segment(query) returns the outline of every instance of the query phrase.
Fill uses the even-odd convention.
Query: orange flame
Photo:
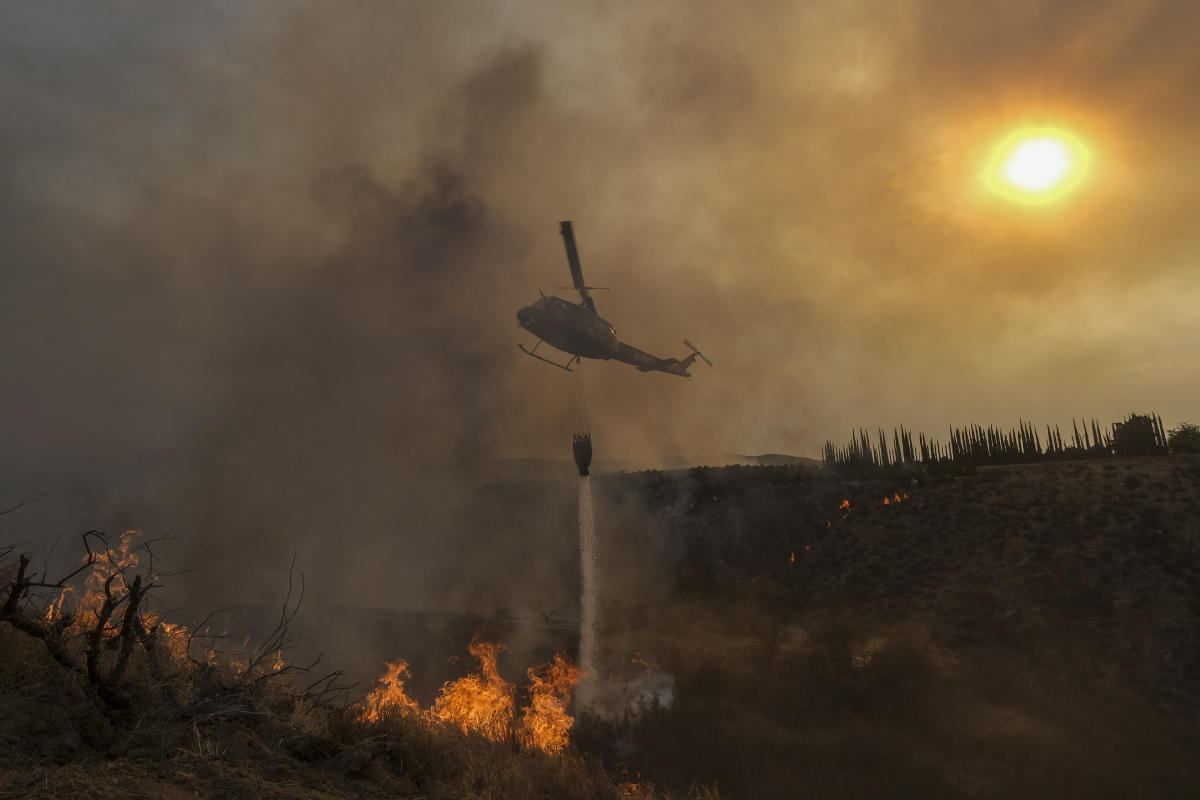
[[[189,628],[180,624],[163,622],[160,616],[152,612],[143,612],[142,621],[146,631],[154,634],[173,660],[180,661],[186,659],[189,639]]]
[[[90,568],[82,579],[82,586],[68,585],[63,587],[57,599],[50,601],[44,613],[48,623],[61,622],[69,610],[73,612],[70,625],[65,628],[69,636],[77,637],[95,629],[106,600],[106,587],[116,606],[101,634],[108,639],[107,648],[115,647],[114,639],[120,636],[128,606],[132,580],[136,571],[148,585],[157,579],[153,569],[143,569],[133,543],[140,531],[127,529],[120,536],[116,546],[90,551]],[[140,606],[136,619],[144,633],[153,638],[155,649],[175,663],[187,662],[193,633],[183,624],[164,622],[159,614]],[[224,661],[236,671],[246,669],[245,661],[227,659],[210,644],[204,654],[204,661],[213,667]],[[278,673],[286,667],[286,661],[280,648],[273,653],[270,670]]]
[[[52,600],[47,609],[45,617],[48,623],[53,623],[61,617],[63,613],[63,609],[68,594],[74,591],[74,587],[64,585],[57,600]]]
[[[116,548],[107,548],[102,552],[97,552],[84,584],[84,592],[76,605],[74,618],[68,630],[78,635],[95,624],[99,612],[105,601],[104,587],[111,577],[109,589],[115,597],[130,590],[124,576],[127,571],[139,567],[139,558],[132,545],[138,530],[126,530],[121,535]],[[144,611],[140,614],[142,623],[147,633],[154,633],[172,659],[178,661],[186,659],[189,636],[188,628],[179,624],[163,622],[160,616],[150,611]],[[62,616],[67,595],[75,589],[67,586],[56,604],[48,611],[47,619],[55,619]],[[109,637],[119,636],[119,626],[111,623],[105,633]],[[151,573],[150,582],[155,579]]]
[[[574,719],[565,712],[573,690],[582,676],[582,670],[569,661],[560,653],[555,656],[553,661],[540,667],[531,667],[526,671],[529,678],[531,703],[523,712],[521,739],[526,746],[535,747],[551,754],[559,753],[567,746]]]
[[[85,583],[85,592],[81,598],[69,630],[73,633],[81,633],[94,624],[105,601],[104,585],[111,579],[110,590],[114,595],[128,590],[123,574],[124,570],[138,566],[139,561],[137,555],[130,549],[135,530],[127,530],[121,534],[118,549],[108,548],[95,559]],[[113,636],[118,634],[116,628],[110,627],[106,635]]]
[[[642,777],[640,771],[635,771],[630,776],[628,766],[621,765],[619,769],[620,783],[618,788],[621,792],[621,800],[639,800],[654,796],[653,784],[642,783]]]
[[[502,644],[473,641],[468,647],[470,654],[480,661],[481,673],[470,675],[445,684],[431,711],[433,718],[458,726],[463,732],[476,731],[491,739],[498,741],[507,739],[510,734],[514,712],[514,686],[500,677],[496,664],[497,655],[505,649]]]
[[[839,510],[849,510],[851,504],[848,499],[844,499],[839,507]]]
[[[419,705],[407,695],[404,685],[406,680],[411,677],[406,660],[401,659],[388,663],[386,673],[378,679],[379,685],[368,694],[365,700],[365,708],[362,713],[363,718],[371,722],[378,722],[392,714],[415,714],[420,712]]]
[[[468,650],[480,662],[481,672],[445,683],[432,708],[423,712],[418,703],[407,695],[404,684],[410,676],[407,662],[400,660],[388,663],[386,673],[379,678],[379,685],[368,694],[359,710],[361,718],[368,722],[380,722],[392,714],[421,715],[427,719],[453,725],[464,732],[477,732],[494,741],[518,741],[527,748],[536,748],[550,754],[560,753],[567,746],[574,719],[565,712],[573,690],[584,673],[559,652],[550,663],[528,668],[530,705],[523,709],[519,729],[514,725],[515,687],[499,675],[496,660],[505,647],[501,644],[472,641]]]
[[[189,629],[181,624],[167,623],[159,623],[160,636],[165,643],[167,650],[176,661],[180,661],[186,658],[189,640]]]

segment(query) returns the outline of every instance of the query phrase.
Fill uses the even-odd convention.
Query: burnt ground
[[[716,782],[724,797],[847,796],[1196,796],[1200,706],[1200,457],[1170,456],[993,467],[941,475],[912,470],[840,478],[795,468],[737,467],[615,476],[606,481],[598,529],[609,533],[606,562],[627,586],[605,600],[609,669],[627,677],[648,660],[676,678],[675,703],[614,726],[593,719],[577,737],[647,776],[676,784],[695,778]],[[662,570],[643,567],[646,552],[675,579],[664,587]]]

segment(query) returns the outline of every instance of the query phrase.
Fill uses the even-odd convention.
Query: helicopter
[[[585,285],[578,256],[571,221],[561,221],[560,226],[574,287],[579,293],[581,302],[575,303],[556,296],[547,296],[539,291],[541,298],[517,311],[518,326],[538,337],[538,341],[531,350],[518,342],[518,347],[526,354],[557,367],[569,371],[584,358],[615,360],[633,365],[641,372],[659,371],[690,378],[688,370],[698,357],[711,367],[713,363],[685,338],[684,344],[692,353],[681,359],[657,357],[619,341],[612,324],[598,315],[591,291],[604,288]],[[543,342],[571,356],[564,364],[537,354],[537,349]]]

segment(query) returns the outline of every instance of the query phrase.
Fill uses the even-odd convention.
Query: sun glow
[[[1043,204],[1059,199],[1076,187],[1086,174],[1090,159],[1090,152],[1076,137],[1062,130],[1053,128],[1022,129],[1012,134],[994,149],[983,177],[988,189],[1011,200],[1028,204]]]
[[[1023,141],[1016,149],[1005,165],[1005,174],[1009,181],[1026,190],[1036,192],[1045,191],[1058,183],[1068,170],[1070,163],[1066,147],[1061,141],[1050,138],[1038,138]]]

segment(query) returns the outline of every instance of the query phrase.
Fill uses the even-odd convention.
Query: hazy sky
[[[1200,281],[1200,179],[1200,6],[1191,0],[970,3],[957,1],[673,2],[456,2],[0,3],[0,217],[4,286],[0,297],[1,421],[7,474],[56,468],[100,471],[150,452],[182,472],[188,492],[211,501],[213,524],[253,506],[264,524],[389,525],[414,480],[476,456],[566,455],[572,377],[519,354],[515,309],[569,281],[557,222],[573,219],[587,281],[605,287],[596,304],[626,342],[659,355],[682,355],[686,336],[717,364],[695,366],[693,381],[595,361],[584,365],[598,458],[631,460],[776,451],[815,456],[826,437],[842,441],[852,427],[902,424],[940,436],[951,423],[1067,422],[1075,414],[1110,422],[1130,411],[1159,411],[1168,425],[1200,418]],[[1055,203],[1031,208],[984,190],[979,177],[996,142],[1030,124],[1063,127],[1087,145],[1093,162],[1081,185]]]

